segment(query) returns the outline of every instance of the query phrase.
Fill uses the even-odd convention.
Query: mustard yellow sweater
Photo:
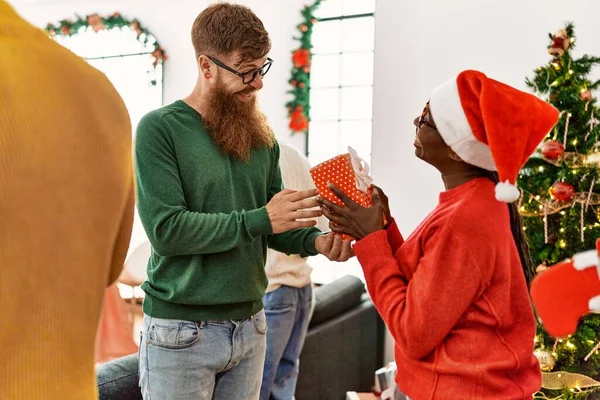
[[[105,76],[59,45],[19,17],[4,1],[0,0],[0,400],[66,399],[83,400],[97,398],[93,353],[95,336],[105,287],[115,280],[120,273],[129,243],[134,207],[131,149],[131,127],[125,105]]]

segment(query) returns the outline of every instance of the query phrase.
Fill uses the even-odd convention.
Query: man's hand
[[[341,262],[345,261],[354,256],[350,241],[342,241],[341,236],[332,232],[319,236],[315,240],[315,246],[317,251],[321,254],[325,255],[329,260]]]
[[[285,189],[274,196],[266,206],[268,214],[274,234],[286,232],[294,229],[310,227],[317,225],[315,220],[308,220],[300,221],[300,219],[314,218],[322,215],[321,210],[305,210],[319,206],[315,196],[319,193],[316,189],[297,191]]]
[[[384,209],[381,203],[380,194],[377,188],[374,188],[372,200],[374,204],[370,207],[364,207],[358,204],[333,184],[329,186],[332,191],[345,205],[345,207],[339,206],[323,198],[319,198],[318,201],[322,206],[323,213],[330,221],[330,227],[333,232],[346,234],[351,236],[357,240],[359,240],[378,230],[384,229],[383,219]]]

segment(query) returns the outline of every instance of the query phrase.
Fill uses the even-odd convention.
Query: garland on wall
[[[311,55],[313,26],[317,21],[314,14],[323,0],[317,0],[311,5],[305,5],[301,12],[304,20],[296,26],[301,36],[294,38],[300,42],[300,46],[292,52],[292,59],[293,65],[289,82],[292,87],[288,92],[293,96],[293,99],[286,103],[288,111],[289,123],[289,127],[292,133],[306,133],[308,129],[310,114],[309,96],[310,84]]]
[[[120,29],[124,27],[129,27],[136,33],[136,37],[139,42],[145,46],[149,43],[155,48],[150,55],[154,58],[153,65],[156,69],[157,64],[161,64],[167,59],[167,55],[154,36],[137,19],[129,20],[123,17],[120,13],[116,12],[105,17],[95,13],[84,16],[77,15],[75,20],[64,19],[55,24],[49,23],[45,28],[49,35],[53,37],[57,35],[65,37],[69,37],[78,33],[80,29],[85,29],[90,28],[95,32],[99,32],[103,30]]]

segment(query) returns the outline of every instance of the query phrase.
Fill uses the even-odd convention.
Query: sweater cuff
[[[316,249],[315,242],[317,237],[323,235],[324,233],[317,229],[315,229],[315,231],[307,235],[304,241],[304,254],[300,254],[302,257],[315,256],[319,254],[317,250]]]
[[[253,237],[257,237],[272,234],[272,226],[265,206],[254,210],[246,211],[246,217],[247,227],[249,234]]]
[[[380,230],[370,234],[359,241],[357,241],[353,247],[354,252],[358,260],[363,267],[364,268],[373,264],[373,262],[378,260],[388,258],[393,255],[390,245],[387,239],[387,232],[384,230]]]

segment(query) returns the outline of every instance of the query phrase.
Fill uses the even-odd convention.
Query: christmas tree
[[[539,273],[551,265],[570,257],[576,253],[595,248],[595,241],[600,235],[598,208],[600,201],[600,168],[599,123],[600,111],[592,91],[600,87],[600,81],[591,81],[589,77],[593,67],[600,63],[600,58],[584,55],[579,58],[573,58],[572,52],[575,46],[574,24],[567,24],[565,28],[551,35],[548,50],[551,58],[547,64],[536,69],[534,78],[526,80],[527,85],[539,96],[557,108],[561,113],[558,123],[523,169],[519,178],[519,185],[523,192],[518,206],[524,219],[524,228],[530,245],[531,255]],[[543,392],[539,398],[573,399],[589,399],[600,398],[595,381],[600,379],[600,316],[591,315],[582,320],[575,335],[558,340],[551,337],[539,325],[536,340],[536,354],[544,371]]]

